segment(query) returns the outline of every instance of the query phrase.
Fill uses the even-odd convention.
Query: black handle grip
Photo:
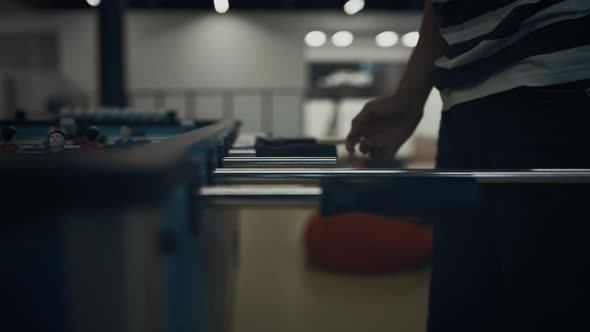
[[[278,146],[260,146],[256,148],[256,156],[259,157],[337,157],[337,150],[335,145],[311,144],[288,144],[290,145]]]
[[[322,215],[327,216],[353,212],[363,212],[386,216],[410,217],[423,216],[437,216],[459,210],[476,209],[480,204],[480,187],[473,179],[457,179],[453,178],[443,179],[406,177],[393,179],[350,180],[342,179],[323,179],[322,184],[323,189],[322,206]]]
[[[256,147],[261,146],[273,146],[277,147],[292,144],[316,144],[317,140],[313,138],[285,138],[269,139],[261,137],[257,137],[255,143]]]

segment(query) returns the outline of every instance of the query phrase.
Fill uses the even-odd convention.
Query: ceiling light
[[[363,0],[350,0],[345,3],[344,8],[345,13],[349,15],[354,15],[364,9],[365,5],[365,1]]]
[[[414,32],[410,32],[405,34],[402,38],[402,44],[408,47],[416,47],[418,43],[420,35],[419,32],[415,31]]]
[[[306,35],[305,40],[306,44],[311,47],[319,47],[324,46],[327,40],[327,37],[325,33],[321,31],[311,31]]]
[[[346,47],[350,46],[353,42],[354,41],[354,37],[352,33],[348,31],[342,31],[335,33],[332,37],[332,43],[337,47]]]
[[[226,13],[229,9],[229,1],[227,0],[214,0],[214,5],[215,9],[218,13],[222,14]]]
[[[95,7],[99,6],[101,2],[101,0],[86,0],[86,1],[90,6]]]
[[[390,31],[386,31],[381,33],[376,36],[376,42],[379,47],[391,47],[395,46],[398,42],[399,40],[399,36],[396,32]]]

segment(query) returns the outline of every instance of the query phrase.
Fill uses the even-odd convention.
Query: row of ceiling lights
[[[396,46],[400,40],[399,35],[393,31],[386,31],[378,34],[375,38],[375,42],[380,47],[386,48]],[[354,34],[348,31],[340,31],[333,34],[331,38],[332,44],[337,47],[346,47],[351,46],[354,41]],[[319,31],[310,31],[305,37],[305,43],[310,47],[323,47],[327,42],[328,38],[325,32]],[[414,47],[417,45],[419,38],[419,32],[415,31],[404,34],[401,38],[401,44],[407,47]]]
[[[365,0],[350,0],[345,3],[344,8],[345,13],[349,15],[353,15],[359,12],[364,9],[365,5]],[[221,14],[226,13],[229,9],[229,0],[214,0],[214,7],[216,11]],[[89,6],[96,7],[101,4],[101,0],[86,0]]]
[[[229,0],[214,0],[214,7],[217,13],[223,14],[226,13],[229,9]],[[101,4],[101,0],[86,0],[87,4],[93,7],[97,7]]]
[[[386,31],[377,35],[375,39],[378,47],[392,47],[398,44],[400,39],[398,33],[391,31]],[[354,36],[350,31],[341,31],[334,34],[331,39],[333,44],[337,47],[347,47],[353,44]],[[311,47],[320,47],[325,45],[327,41],[327,37],[325,33],[321,31],[312,31],[307,34],[305,38],[306,44]],[[354,15],[364,9],[365,5],[365,0],[350,0],[345,3],[344,8],[345,13],[349,15]],[[409,47],[415,47],[419,38],[419,32],[409,32],[402,36],[401,40],[403,45]],[[217,12],[221,14],[227,13],[230,7],[229,0],[214,0],[214,7]],[[86,0],[90,6],[96,7],[100,5],[101,0]]]

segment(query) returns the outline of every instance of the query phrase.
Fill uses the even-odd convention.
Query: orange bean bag
[[[362,213],[352,213],[329,217],[312,216],[305,229],[304,238],[307,255],[312,264],[325,268],[341,272],[368,273],[374,273],[395,272],[407,267],[415,266],[430,257],[432,250],[432,233],[430,229],[401,219],[388,218]]]

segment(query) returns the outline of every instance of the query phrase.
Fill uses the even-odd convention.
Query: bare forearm
[[[424,14],[420,32],[420,39],[412,54],[407,67],[395,95],[408,103],[422,107],[425,103],[433,86],[433,76],[434,62],[441,55],[440,47],[439,30],[433,6],[430,1],[426,1]]]

